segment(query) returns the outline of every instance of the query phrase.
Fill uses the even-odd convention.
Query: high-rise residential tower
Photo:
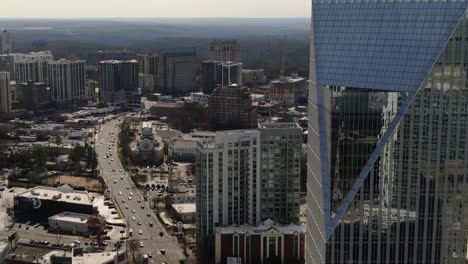
[[[208,52],[208,59],[214,61],[224,61],[241,62],[240,53],[240,46],[236,40],[215,40],[210,42]]]
[[[0,72],[0,113],[7,113],[11,111],[11,101],[10,82],[10,73],[8,72]]]
[[[268,219],[279,224],[293,224],[298,223],[300,195],[300,163],[302,156],[302,130],[300,126],[294,123],[261,123],[257,129],[221,131],[216,133],[215,139],[209,139],[198,142],[196,160],[197,196],[197,243],[201,254],[208,254],[213,251],[213,236],[216,227],[239,226],[247,224],[255,226]]]
[[[14,65],[15,77],[17,83],[25,83],[29,81],[44,83],[47,83],[48,73],[47,74],[48,64],[48,59],[43,60],[41,59],[25,59],[23,60],[15,60]]]
[[[108,104],[139,104],[138,73],[138,62],[135,60],[124,61],[114,60],[110,60],[106,61],[101,61],[99,65],[99,72],[100,78],[99,83],[101,100]]]
[[[61,108],[71,104],[78,104],[85,99],[86,73],[86,64],[84,60],[66,60],[62,59],[62,60],[48,62],[48,83],[50,87],[53,101],[56,101],[57,105]]]
[[[196,52],[194,48],[173,48],[171,49],[162,49],[159,51],[158,72],[157,77],[158,75],[159,91],[164,94],[175,95],[186,94],[196,90],[197,65]]]
[[[11,33],[6,30],[4,30],[1,36],[1,53],[4,54],[8,54],[12,53],[12,48]]]
[[[236,62],[229,62],[209,61],[205,61],[201,63],[201,70],[200,74],[201,80],[202,90],[204,94],[211,94],[217,86],[228,86],[232,84],[236,84],[241,85],[242,81],[242,63]]]
[[[392,1],[312,0],[312,37],[310,53],[310,73],[308,146],[307,217],[308,222],[306,263],[466,263],[468,235],[468,181],[466,176],[468,172],[468,85],[467,81],[468,41],[468,1]]]

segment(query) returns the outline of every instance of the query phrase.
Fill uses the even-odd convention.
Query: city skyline
[[[0,18],[115,18],[119,17],[126,18],[173,18],[177,17],[192,18],[197,18],[201,17],[205,18],[236,17],[242,18],[253,17],[271,18],[292,17],[310,17],[310,0],[277,1],[259,0],[254,2],[245,0],[241,0],[234,2],[210,0],[190,1],[176,1],[164,2],[145,0],[141,0],[136,3],[121,0],[115,1],[97,1],[86,0],[75,2],[66,2],[55,0],[47,0],[39,2],[31,2],[26,5],[20,1],[10,0],[6,0],[2,5],[3,13]],[[108,7],[112,4],[112,8]]]

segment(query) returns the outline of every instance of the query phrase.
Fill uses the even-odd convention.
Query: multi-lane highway
[[[132,235],[128,240],[135,240],[143,242],[143,246],[141,249],[142,254],[152,253],[152,258],[150,258],[150,263],[158,264],[163,263],[179,263],[179,259],[183,259],[182,249],[175,237],[169,236],[149,207],[127,173],[124,170],[117,153],[117,147],[118,135],[120,127],[120,120],[114,119],[103,124],[99,127],[96,136],[96,150],[98,157],[99,167],[102,176],[107,183],[110,190],[111,197],[119,208],[122,214],[127,223],[128,230],[132,229]],[[166,253],[161,254],[161,250]]]

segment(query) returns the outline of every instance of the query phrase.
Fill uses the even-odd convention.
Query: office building
[[[50,109],[52,100],[51,99],[51,92],[49,86],[44,83],[39,83],[31,81],[27,81],[29,82],[17,84],[17,90],[19,94],[21,94],[22,99],[20,105],[24,108],[28,110],[35,111],[45,111]]]
[[[122,61],[116,60],[109,60],[107,61],[101,61],[99,65],[100,85],[100,96],[103,102],[112,105],[117,105],[140,104],[140,96],[138,86],[138,62],[135,60]]]
[[[138,77],[139,79],[139,87],[143,93],[153,93],[154,91],[154,76],[151,74],[147,74],[139,73]]]
[[[466,263],[468,235],[468,197],[464,194],[468,192],[467,121],[468,90],[466,62],[468,19],[467,13],[468,1],[447,2],[437,1],[426,2],[412,1],[390,2],[381,0],[371,1],[312,1],[312,32],[310,70],[308,149],[307,210],[308,230],[306,234],[306,263]]]
[[[162,49],[159,51],[158,70],[158,74],[157,72],[159,86],[158,88],[161,93],[171,95],[178,95],[190,93],[196,90],[197,65],[196,52],[194,48],[173,48],[171,49]]]
[[[215,89],[209,98],[208,111],[212,127],[216,129],[236,129],[255,128],[257,123],[257,114],[255,109],[253,108],[252,103],[251,95],[247,88],[242,87],[239,85],[231,85],[229,86]]]
[[[48,83],[50,87],[52,95],[52,99],[56,102],[58,108],[64,108],[71,105],[78,105],[85,101],[86,101],[85,95],[86,77],[86,64],[84,60],[66,60],[62,59],[57,61],[49,61],[47,70],[48,76]]]
[[[197,236],[201,254],[212,252],[214,227],[223,227],[248,224],[256,226],[266,219],[270,219],[280,224],[298,224],[300,192],[300,163],[302,155],[302,130],[296,123],[278,123],[276,124],[259,124],[258,129],[221,131],[216,133],[215,139],[199,140],[197,147],[196,158],[197,200]]]
[[[11,101],[10,82],[10,73],[8,72],[0,72],[0,113],[7,113],[11,111]]]
[[[12,53],[12,47],[11,34],[6,30],[4,30],[1,36],[1,54],[8,54]]]
[[[299,263],[304,263],[305,251],[305,235],[306,227],[294,224],[283,225],[276,223],[269,218],[257,226],[249,225],[241,225],[222,227],[217,227],[215,233],[215,264],[234,263],[282,263],[286,264]]]
[[[207,94],[211,94],[216,87],[221,86],[228,86],[232,84],[236,84],[240,85],[242,81],[242,77],[241,73],[242,69],[242,63],[230,62],[209,61],[205,61],[201,63],[201,70],[200,74],[202,89],[203,93]]]
[[[15,60],[14,65],[15,79],[17,83],[24,83],[30,81],[44,83],[48,83],[48,72],[47,74],[48,66],[48,60],[36,59],[26,59],[22,60]]]
[[[280,79],[271,81],[270,86],[271,86],[269,95],[270,99],[276,101],[280,102],[285,105],[294,105],[297,99],[306,97],[307,83],[307,79],[300,77],[296,74],[292,74],[291,76],[281,76]]]
[[[243,85],[250,84],[262,84],[266,82],[266,78],[264,74],[264,70],[262,69],[243,69],[241,73],[242,77],[242,83]]]
[[[158,79],[157,80],[158,74],[158,63],[159,55],[157,54],[153,54],[149,53],[151,54],[141,54],[137,55],[137,58],[139,66],[139,73],[141,74],[145,74],[146,76],[151,75],[152,75],[153,80],[152,85],[153,83],[153,87],[151,90],[157,91]]]
[[[240,53],[240,46],[236,40],[214,40],[209,43],[208,55],[208,59],[214,61],[224,61],[241,62]]]

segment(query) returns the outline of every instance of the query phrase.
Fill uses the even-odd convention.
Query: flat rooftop
[[[70,187],[68,185],[64,185],[56,188],[44,186],[38,186],[16,195],[17,196],[33,198],[37,198],[43,200],[52,200],[71,203],[87,205],[92,205],[91,199],[87,191],[80,191],[74,190]]]
[[[182,214],[191,213],[195,213],[196,211],[196,203],[178,203],[180,204],[174,203],[176,204],[172,204],[172,206],[177,213]]]
[[[83,253],[83,255],[75,256],[72,259],[72,263],[75,264],[96,263],[113,263],[113,261],[116,256],[116,252],[102,252],[98,253]],[[119,252],[119,255],[121,255],[125,253],[126,252]]]
[[[280,123],[259,123],[258,126],[259,129],[284,129],[297,128],[301,128],[297,123],[291,122],[287,122],[283,123],[279,122]]]
[[[57,214],[50,217],[49,216],[49,220],[54,220],[70,222],[77,223],[86,223],[88,219],[89,215],[70,212],[64,212]]]

